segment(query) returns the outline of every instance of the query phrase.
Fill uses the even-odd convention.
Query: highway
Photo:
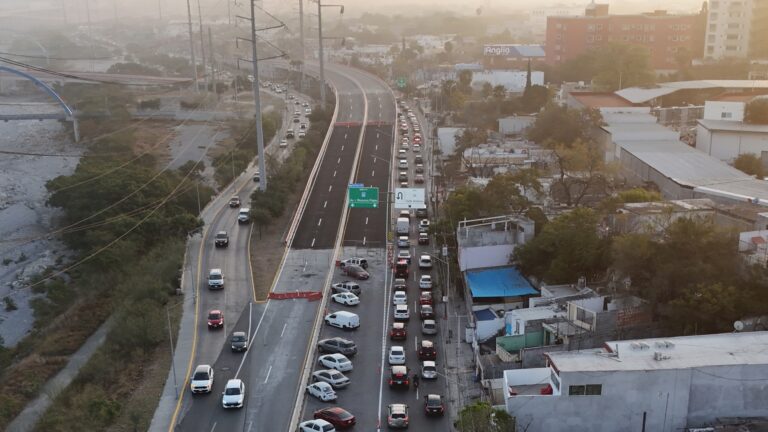
[[[359,256],[368,259],[371,279],[360,283],[362,289],[360,305],[352,307],[329,303],[328,311],[347,310],[359,315],[361,324],[359,329],[349,332],[323,325],[320,338],[339,336],[355,341],[359,353],[352,359],[355,369],[347,374],[353,383],[337,392],[339,399],[333,403],[325,403],[311,397],[305,397],[301,420],[310,419],[315,410],[329,406],[341,406],[355,415],[357,419],[355,430],[371,431],[386,428],[386,406],[391,403],[408,403],[410,411],[410,427],[414,430],[448,430],[448,416],[441,418],[428,418],[424,416],[422,399],[425,391],[446,395],[443,367],[438,356],[438,368],[443,377],[433,382],[424,381],[418,392],[413,390],[390,390],[387,383],[389,368],[386,358],[389,342],[388,333],[392,318],[391,296],[393,276],[387,257],[387,241],[388,223],[396,212],[391,205],[389,193],[392,182],[398,171],[394,164],[393,150],[399,149],[395,145],[395,101],[386,84],[360,71],[333,65],[328,69],[342,71],[358,80],[366,90],[369,106],[368,121],[363,140],[362,156],[356,168],[354,183],[379,187],[380,207],[376,209],[350,209],[343,240],[343,257]],[[430,251],[432,246],[415,246],[418,235],[414,216],[411,233],[413,262],[411,266],[411,278],[408,282],[411,318],[407,324],[408,340],[398,344],[406,346],[407,365],[411,375],[420,369],[420,365],[415,352],[422,337],[418,312],[413,301],[418,300],[418,253]],[[410,183],[413,187],[414,152],[409,151]],[[442,352],[437,337],[430,336],[438,348]],[[345,280],[336,272],[333,282]],[[423,151],[427,163],[428,148]],[[316,352],[310,360],[316,362]]]
[[[253,300],[249,289],[241,289],[241,284],[250,286],[246,235],[245,242],[235,238],[227,252],[215,249],[210,241],[203,243],[200,266],[205,273],[210,266],[222,266],[228,287],[218,293],[201,289],[200,310],[223,304],[228,323],[224,331],[207,331],[204,316],[198,322],[198,341],[194,364],[211,363],[216,373],[215,387],[211,394],[188,397],[184,404],[176,430],[191,431],[235,430],[262,431],[287,430],[299,384],[299,369],[305,358],[313,325],[318,309],[318,303],[305,300]],[[316,179],[310,182],[305,208],[300,217],[292,245],[285,255],[272,292],[320,291],[325,287],[346,193],[359,143],[365,111],[365,99],[362,91],[355,82],[341,74],[330,72],[327,76],[338,91],[337,125],[333,130],[321,159]],[[246,383],[246,406],[240,410],[224,410],[220,404],[222,388],[231,377],[238,377]],[[234,328],[250,333],[250,348],[246,354],[233,354],[226,343]],[[225,208],[207,231],[211,234],[235,221]],[[247,232],[250,226],[231,226],[235,232]]]

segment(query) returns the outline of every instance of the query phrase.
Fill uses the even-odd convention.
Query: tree
[[[454,425],[459,432],[514,432],[516,427],[515,422],[515,418],[509,415],[505,410],[495,409],[489,404],[485,402],[476,402],[462,408]]]
[[[611,170],[605,165],[603,152],[597,143],[593,141],[576,141],[570,146],[562,144],[557,144],[550,146],[555,172],[555,180],[551,188],[551,192],[554,197],[569,206],[579,206],[587,195],[600,195],[604,197],[610,195],[612,184],[608,175]]]
[[[552,104],[548,106],[537,116],[536,120],[528,132],[528,138],[541,145],[546,145],[547,142],[561,143],[567,145],[579,140],[584,141],[590,139],[591,132],[590,127],[596,122],[588,118],[588,113],[584,111],[576,110],[567,107]]]
[[[532,192],[539,196],[543,191],[543,187],[540,183],[538,173],[532,169],[527,169],[493,176],[490,181],[483,190],[483,194],[486,200],[488,208],[492,214],[507,214],[511,213],[520,215],[524,213],[531,207],[532,203],[527,196],[527,192]]]
[[[534,85],[525,91],[522,97],[522,108],[527,112],[538,112],[550,102],[550,93],[548,88],[540,85]]]
[[[597,73],[594,77],[594,83],[608,91],[613,91],[628,87],[648,85],[654,83],[654,75],[650,67],[648,50],[644,46],[615,43],[610,43],[597,49],[596,58]]]
[[[463,70],[459,72],[458,79],[458,87],[459,91],[460,91],[466,95],[471,95],[472,91],[471,85],[472,81],[473,74],[471,70]]]
[[[733,163],[734,167],[747,174],[755,176],[761,180],[765,174],[762,160],[757,155],[750,153],[743,153],[736,158]]]
[[[524,274],[534,276],[550,284],[572,283],[582,276],[591,278],[604,272],[608,265],[609,240],[598,237],[597,227],[599,219],[597,213],[588,208],[577,208],[571,212],[561,215],[545,225],[540,234],[515,250],[515,260]]]
[[[499,101],[503,100],[506,96],[506,88],[502,85],[497,85],[493,87],[492,95],[493,93],[493,98]]]
[[[453,43],[450,41],[446,41],[444,45],[444,50],[448,55],[452,54],[453,50]]]
[[[257,208],[251,208],[251,217],[254,223],[258,226],[259,230],[259,238],[263,237],[262,236],[262,229],[270,224],[272,220],[272,216],[268,210],[262,207]]]
[[[747,104],[745,111],[745,122],[751,124],[768,124],[768,99],[757,99]]]
[[[492,95],[493,91],[493,87],[490,83],[486,81],[487,82],[483,82],[481,92],[482,97],[485,99],[489,98]]]

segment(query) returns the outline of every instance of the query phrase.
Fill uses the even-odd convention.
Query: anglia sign
[[[483,52],[484,56],[501,57],[499,56],[507,57],[518,54],[517,50],[511,45],[485,45]]]

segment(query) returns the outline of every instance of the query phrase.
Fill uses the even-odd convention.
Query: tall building
[[[768,0],[712,0],[709,4],[705,44],[705,58],[715,60],[730,58],[754,58],[764,59],[768,58],[768,4]]]
[[[587,6],[584,16],[566,16],[548,17],[546,37],[546,62],[555,65],[577,57],[587,51],[609,42],[616,42],[641,45],[649,50],[651,67],[656,70],[667,71],[679,69],[680,57],[700,57],[703,45],[703,24],[706,20],[705,14],[672,15],[662,10],[649,13],[633,15],[610,15],[607,4],[591,4]]]

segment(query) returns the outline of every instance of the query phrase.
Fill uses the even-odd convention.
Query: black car
[[[432,415],[436,415],[440,416],[444,415],[444,407],[442,401],[442,396],[435,394],[429,394],[424,396],[425,404],[424,403],[425,414],[429,416]]]
[[[390,387],[401,387],[408,388],[410,383],[407,366],[397,365],[395,366],[391,366],[390,377],[388,381]]]
[[[338,337],[326,339],[318,341],[318,350],[322,353],[339,353],[348,356],[354,356],[357,352],[356,344],[353,341]]]
[[[435,360],[437,356],[437,352],[433,342],[428,340],[422,340],[421,345],[418,351],[418,358],[421,360]]]
[[[248,344],[247,336],[245,332],[234,332],[232,335],[230,342],[231,342],[231,350],[237,352],[247,351],[247,342]]]
[[[229,240],[228,235],[226,231],[221,231],[216,234],[215,239],[215,246],[218,247],[227,247],[229,242]]]
[[[416,217],[420,218],[424,218],[428,217],[428,213],[426,208],[421,208],[416,210]]]

